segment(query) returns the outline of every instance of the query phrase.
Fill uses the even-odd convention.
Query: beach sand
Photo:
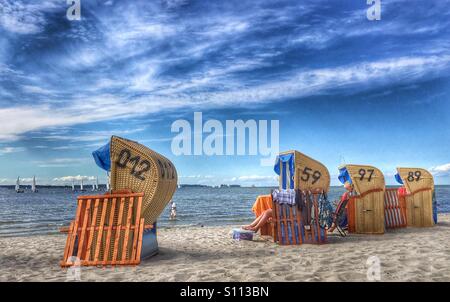
[[[158,234],[160,250],[159,254],[142,262],[139,266],[110,268],[82,267],[80,273],[81,281],[367,281],[368,257],[377,256],[380,261],[380,281],[450,281],[450,215],[439,215],[439,224],[432,228],[408,228],[387,231],[384,235],[350,235],[344,239],[336,234],[329,235],[329,244],[321,245],[279,246],[259,236],[255,241],[235,241],[230,237],[233,226],[160,229]],[[0,281],[67,281],[68,271],[60,268],[59,263],[62,257],[65,243],[65,235],[48,235],[44,236],[0,238]]]

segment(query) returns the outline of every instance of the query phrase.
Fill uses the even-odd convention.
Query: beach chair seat
[[[308,243],[319,244],[326,243],[327,239],[327,233],[326,229],[320,226],[319,219],[319,199],[321,193],[301,192],[297,194],[303,194],[303,197],[306,198],[308,205],[301,210],[298,205],[280,204],[275,198],[273,201],[273,238],[275,242],[281,245],[298,245]]]
[[[127,265],[135,265],[140,264],[144,231],[152,229],[152,225],[144,225],[144,220],[141,216],[143,193],[132,193],[124,191],[110,194],[90,196],[79,196],[77,200],[76,218],[70,223],[67,236],[63,259],[59,264],[63,267],[78,265],[86,266]],[[153,240],[156,242],[156,233]]]
[[[404,197],[399,197],[398,188],[386,188],[385,193],[384,205],[385,219],[385,226],[387,229],[392,228],[399,228],[407,226],[406,207],[406,201]]]

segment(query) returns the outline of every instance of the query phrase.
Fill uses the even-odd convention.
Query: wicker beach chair
[[[73,266],[72,256],[78,257],[80,265],[134,265],[140,263],[141,256],[150,256],[157,251],[156,231],[153,226],[159,216],[171,199],[177,187],[177,173],[175,167],[168,159],[156,152],[136,142],[115,136],[112,136],[108,144],[93,152],[96,164],[110,173],[111,187],[113,194],[108,195],[88,196],[78,197],[77,213],[68,230],[69,234],[67,239],[62,266]],[[145,232],[150,230],[154,232]]]
[[[345,165],[339,168],[339,179],[343,184],[347,181],[353,184],[355,194],[351,196],[347,204],[348,226],[349,233],[374,234],[383,234],[385,230],[384,215],[384,197],[385,185],[384,176],[380,170],[372,166],[360,165]]]
[[[403,184],[406,190],[407,194],[401,197],[404,201],[406,209],[407,225],[417,227],[430,227],[437,223],[437,206],[434,191],[434,180],[432,174],[427,170],[419,168],[397,168],[398,173],[396,179]]]
[[[142,207],[142,216],[145,220],[145,224],[153,224],[170,201],[177,187],[177,172],[172,162],[160,154],[136,142],[115,136],[112,136],[109,145],[111,177],[111,189],[116,190],[129,189],[135,192],[144,192]]]

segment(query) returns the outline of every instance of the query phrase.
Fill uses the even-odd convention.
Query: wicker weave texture
[[[118,190],[129,189],[135,192],[144,192],[142,216],[145,220],[145,224],[153,224],[157,219],[171,199],[177,187],[177,172],[172,162],[160,154],[136,142],[115,136],[111,137],[111,190]]]

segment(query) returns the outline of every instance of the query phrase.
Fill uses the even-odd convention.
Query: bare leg
[[[256,226],[260,221],[261,220],[263,215],[265,214],[263,212],[263,214],[259,216],[249,225],[245,225],[241,227],[242,229],[249,230]]]
[[[272,218],[272,209],[268,209],[260,216],[261,218],[257,224],[249,229],[255,232],[259,230],[262,226],[266,224],[269,219]]]

